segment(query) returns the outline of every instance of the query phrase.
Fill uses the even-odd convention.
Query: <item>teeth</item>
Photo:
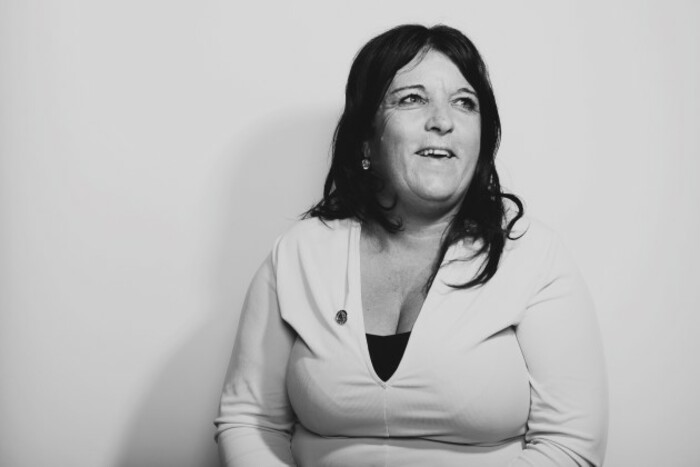
[[[420,151],[419,150],[419,154],[423,156],[432,157],[450,157],[453,155],[448,150],[432,148],[430,148]]]

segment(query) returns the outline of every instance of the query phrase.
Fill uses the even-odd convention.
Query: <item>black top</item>
[[[411,331],[393,335],[381,336],[370,334],[366,334],[370,356],[374,369],[377,374],[383,381],[387,381],[393,374],[397,368],[400,362],[406,347]]]

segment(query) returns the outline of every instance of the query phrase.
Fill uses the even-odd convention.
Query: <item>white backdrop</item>
[[[277,236],[319,196],[327,164],[331,134],[342,106],[344,82],[354,53],[371,37],[400,22],[446,23],[464,30],[481,50],[489,66],[502,115],[504,136],[499,159],[505,185],[525,199],[528,212],[558,230],[577,259],[596,298],[610,373],[611,422],[607,466],[699,466],[700,372],[700,293],[699,274],[700,190],[694,180],[700,172],[700,4],[691,2],[578,2],[364,1],[330,2],[120,1],[0,1],[0,466],[70,466],[75,467],[216,466],[212,424],[247,282]]]

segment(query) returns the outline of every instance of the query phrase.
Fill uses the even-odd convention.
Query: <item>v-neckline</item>
[[[378,376],[372,363],[366,336],[367,332],[365,327],[364,314],[364,309],[362,301],[362,294],[361,259],[360,255],[362,226],[361,222],[357,220],[352,220],[350,247],[349,275],[350,295],[357,311],[360,331],[359,342],[367,370],[375,381],[383,387],[388,386],[400,376],[406,364],[404,362],[411,357],[412,349],[415,345],[414,341],[420,338],[424,318],[433,294],[433,290],[439,283],[438,279],[439,271],[428,290],[415,321],[410,331],[410,335],[403,354],[394,373],[385,381]]]

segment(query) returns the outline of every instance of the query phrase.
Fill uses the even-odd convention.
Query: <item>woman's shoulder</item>
[[[553,251],[561,249],[562,245],[560,238],[556,231],[540,220],[531,216],[523,216],[514,224],[509,236],[505,250],[506,255],[514,256],[535,264],[552,254]]]
[[[504,252],[504,266],[525,270],[530,274],[540,271],[550,274],[565,271],[578,271],[573,257],[559,233],[554,229],[538,219],[528,216],[518,220],[512,231]]]
[[[528,215],[524,215],[516,221],[510,233],[510,237],[516,242],[523,239],[525,243],[548,244],[557,240],[558,236],[554,230],[542,221],[537,218]]]
[[[340,245],[347,244],[347,238],[353,228],[357,222],[353,219],[322,220],[316,217],[308,217],[295,222],[286,232],[279,236],[275,244],[275,249],[287,252],[303,250],[314,250],[321,252],[330,248],[336,248]]]
[[[311,242],[325,239],[335,237],[341,234],[349,232],[355,221],[351,219],[346,219],[324,220],[317,217],[307,217],[297,221],[285,232],[279,237],[281,241],[292,242]]]

